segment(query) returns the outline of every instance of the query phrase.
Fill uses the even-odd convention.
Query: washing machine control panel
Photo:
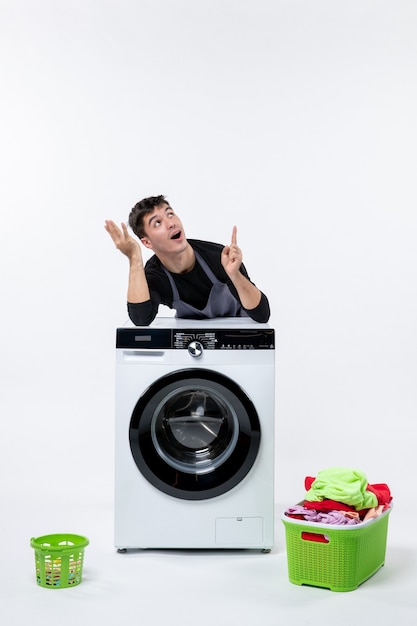
[[[274,330],[270,329],[256,330],[249,330],[238,329],[234,330],[218,330],[198,332],[192,331],[173,331],[173,347],[177,349],[184,349],[193,350],[197,349],[220,350],[239,350],[270,349],[274,349]]]
[[[275,348],[275,333],[273,329],[240,328],[234,329],[158,329],[147,327],[149,328],[118,328],[116,338],[116,348],[132,348],[188,350],[192,356],[200,356],[204,350],[269,350]]]
[[[173,331],[173,348],[180,349],[187,349],[191,354],[196,346],[198,350],[209,349],[216,349],[216,337],[214,332],[207,332]]]

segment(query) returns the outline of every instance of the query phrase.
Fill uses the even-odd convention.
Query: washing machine
[[[259,324],[245,318],[217,318],[213,320],[186,320],[157,317],[149,327],[120,326],[116,333],[115,532],[115,547],[122,553],[132,548],[181,549],[258,549],[268,552],[274,545],[274,480],[275,332],[268,324]]]

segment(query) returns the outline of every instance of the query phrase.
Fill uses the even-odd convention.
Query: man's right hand
[[[111,237],[117,249],[129,258],[130,262],[135,259],[142,261],[142,255],[139,243],[129,234],[125,223],[121,223],[121,230],[112,220],[105,220],[105,228]]]

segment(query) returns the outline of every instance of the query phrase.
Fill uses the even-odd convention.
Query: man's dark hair
[[[168,202],[163,195],[144,198],[134,205],[129,215],[128,224],[138,238],[142,238],[146,236],[143,226],[143,222],[146,215],[153,212],[156,207]]]

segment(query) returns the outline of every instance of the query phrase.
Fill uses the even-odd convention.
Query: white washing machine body
[[[192,549],[272,549],[274,540],[274,472],[275,342],[274,331],[266,324],[257,324],[246,318],[226,318],[211,320],[178,320],[174,318],[157,318],[150,327],[125,326],[117,329],[116,349],[115,516],[115,545],[120,552],[131,548]]]

